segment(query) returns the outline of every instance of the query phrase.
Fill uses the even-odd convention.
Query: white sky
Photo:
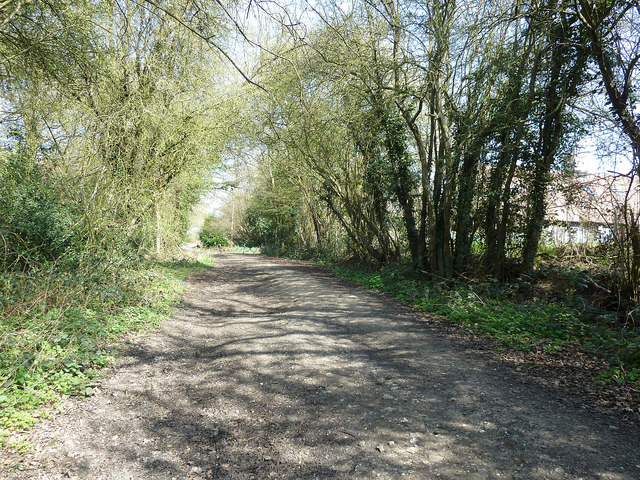
[[[621,145],[607,145],[606,149],[597,145],[593,136],[588,136],[581,143],[580,150],[576,156],[576,167],[578,171],[589,173],[600,174],[613,172],[624,173],[628,173],[632,167],[631,155],[623,150],[626,145],[625,139],[618,137]]]

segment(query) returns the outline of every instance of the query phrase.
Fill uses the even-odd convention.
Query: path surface
[[[14,478],[143,479],[491,479],[640,479],[640,442],[637,429],[578,407],[528,381],[488,353],[467,348],[378,295],[353,288],[310,266],[256,256],[220,255],[214,268],[192,280],[192,289],[175,317],[149,336],[135,341],[113,376],[103,382],[99,393],[87,401],[67,401],[67,412],[37,427],[33,437],[37,448],[28,468]]]

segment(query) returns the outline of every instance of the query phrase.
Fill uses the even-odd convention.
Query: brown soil
[[[25,459],[26,469],[18,474],[0,470],[0,478],[155,479],[488,479],[640,479],[640,431],[637,424],[614,412],[595,408],[571,388],[548,388],[476,342],[464,339],[427,319],[416,317],[386,297],[354,288],[309,265],[255,256],[219,255],[215,267],[191,280],[191,289],[175,317],[150,335],[130,342],[112,376],[104,381],[97,394],[87,400],[71,399],[62,404],[65,411],[35,427],[32,437],[36,452]]]

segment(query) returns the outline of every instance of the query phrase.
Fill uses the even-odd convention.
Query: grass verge
[[[390,265],[378,271],[372,272],[352,267],[333,267],[332,272],[351,282],[371,289],[388,293],[419,310],[440,316],[450,322],[460,324],[476,334],[486,335],[498,341],[503,347],[518,350],[543,350],[551,354],[557,354],[577,348],[585,352],[597,355],[607,360],[610,367],[596,378],[596,383],[628,383],[640,389],[640,329],[622,325],[615,313],[597,310],[583,303],[569,304],[546,303],[524,293],[532,290],[525,282],[507,284],[489,283],[473,285],[466,283],[428,281],[412,272],[410,268],[402,265]]]
[[[146,262],[133,267],[112,269],[107,272],[94,268],[72,273],[51,268],[25,274],[11,273],[0,274],[2,293],[0,297],[0,447],[9,447],[22,453],[31,447],[24,435],[39,419],[47,416],[61,399],[73,395],[92,396],[102,369],[113,361],[113,345],[126,335],[151,329],[173,313],[171,308],[181,300],[186,288],[185,280],[188,275],[211,266],[211,258],[202,257],[194,260],[176,260],[161,262]]]

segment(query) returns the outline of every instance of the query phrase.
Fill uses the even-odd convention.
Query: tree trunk
[[[414,186],[410,166],[410,161],[405,142],[403,124],[390,113],[385,112],[384,118],[385,136],[385,144],[393,175],[392,182],[397,201],[401,208],[413,266],[419,269],[422,265],[421,250],[419,246],[419,236],[415,219],[412,192]]]
[[[570,41],[570,28],[563,17],[554,26],[550,34],[552,44],[550,79],[546,89],[545,102],[545,115],[541,131],[540,146],[540,159],[536,163],[534,170],[534,176],[529,195],[529,205],[522,258],[522,269],[525,273],[533,270],[546,215],[546,194],[550,179],[550,170],[555,156],[563,140],[565,127],[563,116],[567,100],[577,95],[579,85],[582,80],[586,65],[586,56],[583,48],[578,48],[576,52]],[[564,71],[566,66],[566,57],[575,52],[575,62],[568,71]]]
[[[472,219],[471,215],[478,173],[479,155],[479,151],[473,146],[464,155],[461,172],[458,177],[458,199],[456,225],[456,232],[454,262],[454,267],[457,272],[462,273],[467,269],[470,257],[473,238],[471,234],[473,225]]]
[[[160,255],[162,249],[161,238],[161,212],[159,206],[159,202],[157,199],[155,203],[156,229],[156,236],[155,240],[156,254]]]
[[[421,114],[423,103],[421,99],[418,109],[413,116],[409,111],[403,109],[403,115],[416,143],[421,170],[421,190],[420,194],[421,200],[418,235],[419,256],[422,264],[421,268],[425,268],[426,250],[426,238],[428,218],[427,217],[429,209],[430,200],[429,191],[429,178],[431,169],[431,165],[428,159],[428,155],[424,140],[416,122],[417,117]]]

